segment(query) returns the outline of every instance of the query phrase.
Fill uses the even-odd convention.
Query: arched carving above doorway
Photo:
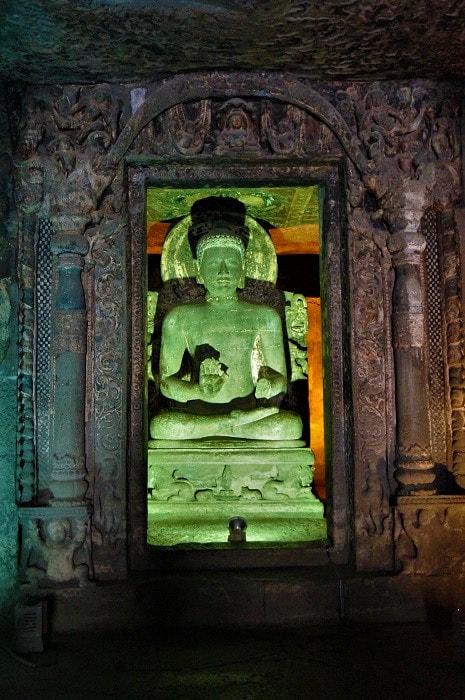
[[[361,145],[356,133],[351,130],[338,110],[318,91],[304,83],[290,76],[283,78],[272,74],[260,73],[244,73],[236,74],[216,72],[208,75],[189,74],[175,77],[147,92],[143,103],[127,123],[109,154],[112,162],[117,163],[125,154],[137,136],[148,123],[167,110],[180,104],[218,98],[225,100],[239,98],[267,99],[298,107],[324,123],[336,136],[345,152],[358,170],[363,173],[367,171],[367,161],[362,151]]]

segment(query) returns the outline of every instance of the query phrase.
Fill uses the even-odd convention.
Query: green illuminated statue
[[[245,285],[245,259],[248,231],[244,221],[246,208],[236,199],[211,197],[198,202],[193,206],[189,238],[197,269],[197,282],[205,287],[205,296],[197,300],[174,306],[165,317],[162,328],[159,372],[161,393],[169,400],[170,407],[159,412],[151,421],[151,436],[156,439],[189,440],[218,436],[262,440],[298,440],[302,433],[302,419],[293,412],[281,410],[279,406],[288,386],[281,320],[277,312],[265,304],[239,299],[237,291]]]

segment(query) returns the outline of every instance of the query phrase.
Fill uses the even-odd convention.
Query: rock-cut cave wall
[[[129,474],[128,450],[142,430],[133,416],[142,411],[142,339],[134,323],[142,309],[134,281],[142,270],[130,247],[145,234],[131,212],[143,201],[143,172],[149,167],[181,181],[194,172],[197,183],[222,169],[243,178],[254,168],[258,178],[303,175],[323,164],[339,194],[341,250],[332,250],[334,270],[345,268],[341,285],[349,308],[344,318],[344,353],[334,343],[332,366],[341,365],[340,382],[333,381],[332,398],[337,416],[349,416],[340,448],[343,463],[333,488],[334,521],[343,521],[345,544],[353,549],[359,571],[451,572],[463,553],[458,537],[451,544],[451,553],[437,559],[443,541],[464,528],[465,382],[460,264],[462,213],[460,90],[456,84],[424,81],[361,83],[312,81],[261,73],[205,73],[132,87],[124,85],[63,85],[9,90],[9,110],[13,133],[14,196],[5,241],[17,239],[20,356],[17,365],[11,340],[0,368],[8,418],[6,451],[0,452],[0,469],[7,475],[0,487],[5,522],[0,522],[12,553],[17,503],[22,526],[21,577],[32,565],[48,577],[55,552],[49,526],[62,528],[71,553],[71,580],[126,576],[128,538],[126,516],[143,507],[133,503],[134,482],[143,477],[135,470]],[[9,267],[0,282],[8,288],[0,312],[16,305]],[[13,452],[16,431],[19,435],[15,500]],[[132,536],[144,541],[144,532],[135,525],[131,523]],[[232,111],[241,115],[240,123],[227,118]],[[73,402],[65,402],[66,391],[73,391]],[[59,364],[66,355],[66,372]]]
[[[12,192],[12,151],[7,104],[6,86],[0,82],[0,435],[0,606],[12,601],[16,580],[18,521],[15,491],[16,449],[17,432],[19,428],[16,418],[17,412],[17,315],[18,311],[17,298],[17,286],[15,282],[15,228],[8,216]]]

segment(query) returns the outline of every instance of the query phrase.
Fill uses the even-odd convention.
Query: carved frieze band
[[[126,335],[127,331],[125,253],[126,229],[120,226],[112,238],[99,239],[93,247],[95,308],[93,341],[93,409],[90,419],[93,425],[90,433],[95,436],[94,449],[93,499],[94,503],[93,538],[98,545],[117,549],[124,558],[126,531],[126,499],[124,462],[126,445],[127,353]]]
[[[450,213],[440,217],[439,223],[442,269],[444,283],[445,329],[447,352],[446,358],[449,392],[451,434],[452,467],[455,479],[460,487],[465,488],[465,341],[463,316],[464,310],[462,305],[463,293],[461,286],[459,249],[454,219]],[[463,216],[460,212],[457,217],[457,225],[463,225]]]
[[[355,501],[357,548],[357,566],[362,569],[384,569],[386,565],[386,552],[390,550],[391,526],[390,495],[392,491],[394,436],[391,428],[394,413],[393,400],[393,378],[390,340],[390,305],[392,281],[392,270],[388,252],[381,236],[376,246],[373,240],[374,230],[368,215],[358,208],[352,212],[349,221],[351,229],[351,248],[354,321],[353,319],[353,353],[354,436],[356,461],[355,482]]]
[[[360,146],[357,134],[350,128],[341,112],[318,89],[289,77],[283,82],[277,77],[264,74],[231,74],[216,72],[213,76],[185,75],[177,76],[167,83],[148,88],[140,107],[126,125],[110,153],[112,162],[119,162],[141,132],[147,125],[152,135],[156,133],[155,119],[165,111],[169,122],[174,120],[175,128],[170,128],[175,140],[174,149],[192,155],[202,151],[206,143],[213,144],[213,150],[216,154],[233,153],[251,154],[271,151],[286,156],[297,151],[307,143],[315,143],[315,132],[300,128],[300,122],[306,118],[300,110],[315,117],[317,123],[325,125],[325,134],[319,137],[323,143],[329,131],[335,135],[340,145],[358,169],[364,172],[366,168],[366,158]],[[267,112],[270,100],[284,105],[284,114],[274,117],[272,126]],[[211,99],[219,102],[215,116],[209,114]],[[176,106],[183,103],[190,106],[191,114]],[[264,102],[263,112],[256,109],[260,102]],[[167,134],[170,130],[165,128],[158,133]],[[269,96],[268,101],[262,99],[265,95]],[[211,124],[212,131],[206,137]]]
[[[21,347],[19,357],[18,380],[18,419],[17,442],[17,497],[19,503],[30,503],[35,497],[37,477],[35,453],[35,421],[34,378],[34,304],[35,264],[34,257],[36,222],[35,218],[29,214],[19,218],[18,263],[19,310],[19,336]]]

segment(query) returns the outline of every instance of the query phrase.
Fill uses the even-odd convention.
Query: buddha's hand
[[[226,376],[222,364],[214,358],[207,358],[201,362],[199,372],[199,385],[201,394],[206,398],[215,396],[221,389],[224,383]]]
[[[273,393],[273,388],[272,384],[270,380],[266,378],[260,378],[257,383],[255,390],[255,397],[258,399],[267,399],[271,398],[274,394]]]

